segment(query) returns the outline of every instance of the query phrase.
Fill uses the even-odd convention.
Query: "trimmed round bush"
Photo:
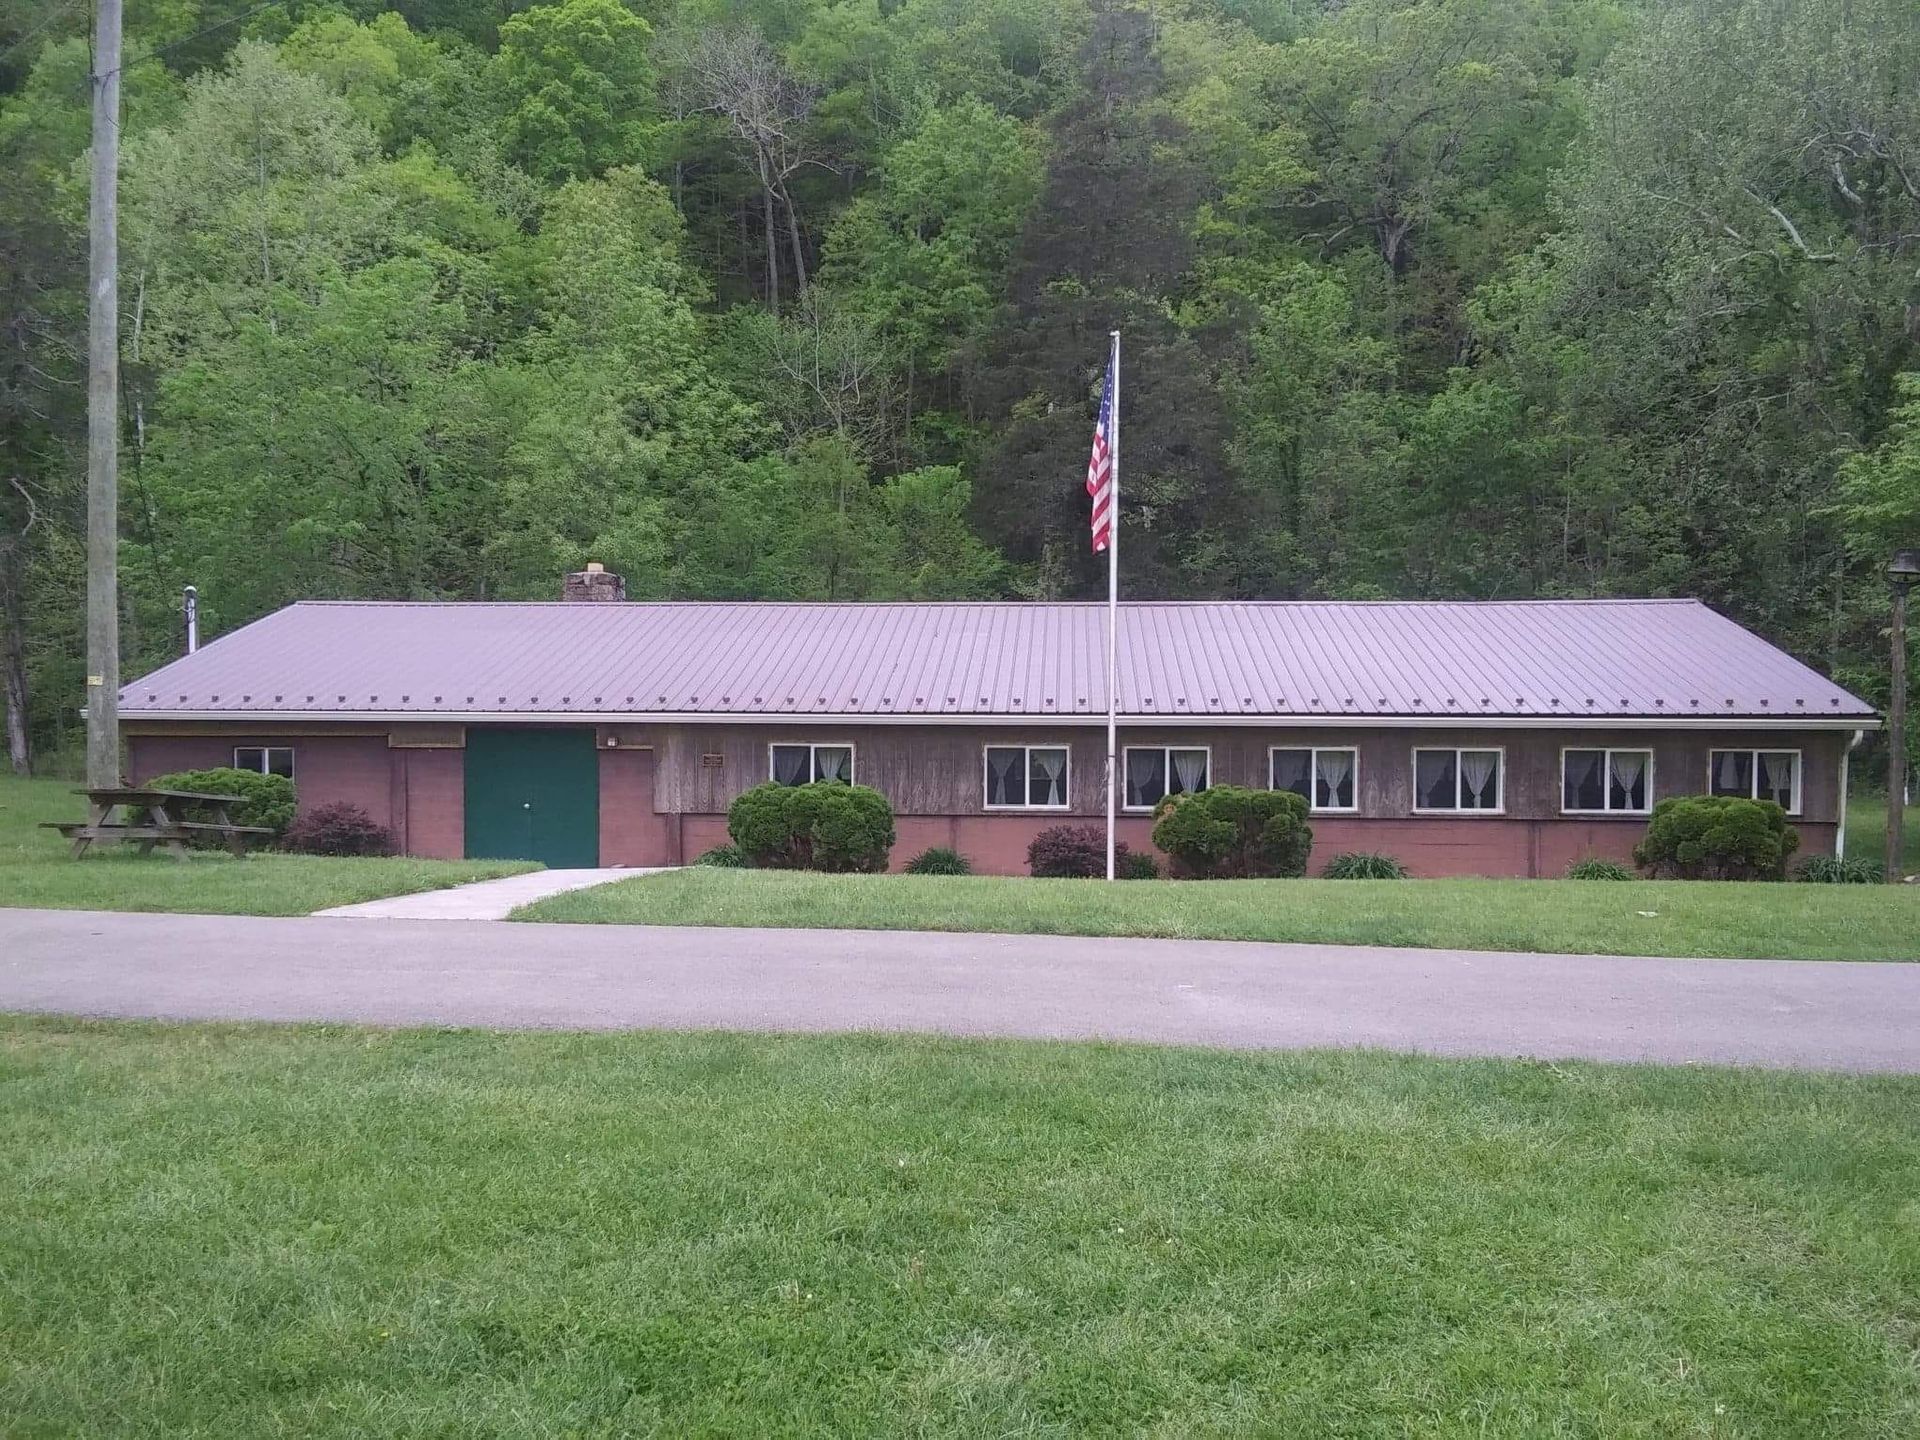
[[[345,801],[320,806],[296,818],[282,835],[282,845],[286,850],[313,855],[363,857],[391,855],[394,849],[393,839],[387,828],[379,825],[360,807]]]
[[[905,867],[906,873],[918,875],[963,876],[972,874],[971,862],[966,857],[955,850],[945,847],[931,847],[914,856]]]
[[[1028,860],[1030,874],[1037,878],[1104,878],[1106,874],[1106,835],[1103,827],[1087,825],[1060,825],[1041,830],[1029,845]],[[1116,842],[1115,862],[1117,876],[1128,862],[1129,850],[1123,842]]]
[[[712,848],[704,852],[693,861],[693,865],[719,868],[747,868],[747,859],[738,846],[729,844]]]
[[[1794,869],[1793,878],[1799,882],[1841,884],[1881,884],[1884,878],[1879,864],[1860,858],[1843,858],[1828,854],[1807,856]]]
[[[1641,867],[1659,878],[1727,880],[1782,880],[1787,862],[1800,843],[1797,831],[1786,822],[1784,809],[1774,802],[1733,797],[1683,796],[1663,800],[1654,807],[1645,838],[1635,849],[1634,858]]]
[[[874,873],[885,869],[895,837],[894,815],[885,797],[872,788],[823,780],[802,786],[785,786],[769,782],[745,791],[730,807],[728,829],[733,840],[753,867],[815,870],[838,873]]]
[[[143,783],[148,788],[176,790],[239,796],[238,802],[228,807],[229,818],[236,824],[265,827],[279,838],[296,818],[295,784],[288,777],[228,767],[176,772],[154,777]],[[202,805],[187,805],[175,819],[204,823],[214,818],[212,808]],[[222,841],[197,838],[191,844],[208,847],[218,847]]]
[[[1633,871],[1619,862],[1601,857],[1590,856],[1569,864],[1564,877],[1573,880],[1614,881],[1629,881],[1638,878]]]
[[[1404,865],[1392,856],[1373,852],[1343,852],[1330,858],[1323,870],[1323,878],[1339,880],[1395,880],[1409,878],[1409,873]]]
[[[1312,844],[1306,799],[1289,791],[1258,790],[1224,785],[1167,800],[1157,807],[1153,835],[1154,845],[1174,859],[1179,873],[1198,878],[1251,878],[1296,877],[1304,874]]]

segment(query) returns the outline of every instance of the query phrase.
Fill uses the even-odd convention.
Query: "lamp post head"
[[[1902,549],[1894,552],[1886,570],[1887,579],[1895,588],[1904,589],[1920,579],[1920,550]]]

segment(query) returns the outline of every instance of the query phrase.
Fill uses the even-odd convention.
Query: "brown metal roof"
[[[296,604],[213,641],[123,689],[124,716],[484,716],[1105,717],[1105,607],[1097,603],[515,603],[326,601]],[[1120,607],[1119,709],[1130,717],[1484,719],[1791,720],[1873,721],[1871,706],[1700,602],[1678,600],[1501,602],[1135,602]]]

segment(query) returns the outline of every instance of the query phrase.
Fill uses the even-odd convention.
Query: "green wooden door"
[[[465,754],[465,854],[470,858],[531,859],[553,868],[589,868],[598,866],[598,761],[593,731],[585,729],[522,729],[469,726]]]

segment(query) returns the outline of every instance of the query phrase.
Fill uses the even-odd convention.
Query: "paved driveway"
[[[723,1028],[784,1031],[884,1030],[1058,1038],[1106,1038],[1253,1048],[1370,1046],[1443,1054],[1750,1064],[1920,1073],[1920,965],[1644,959],[1216,942],[815,930],[694,929],[418,920],[241,918],[0,909],[0,1009],[97,1015],[555,1028]]]

